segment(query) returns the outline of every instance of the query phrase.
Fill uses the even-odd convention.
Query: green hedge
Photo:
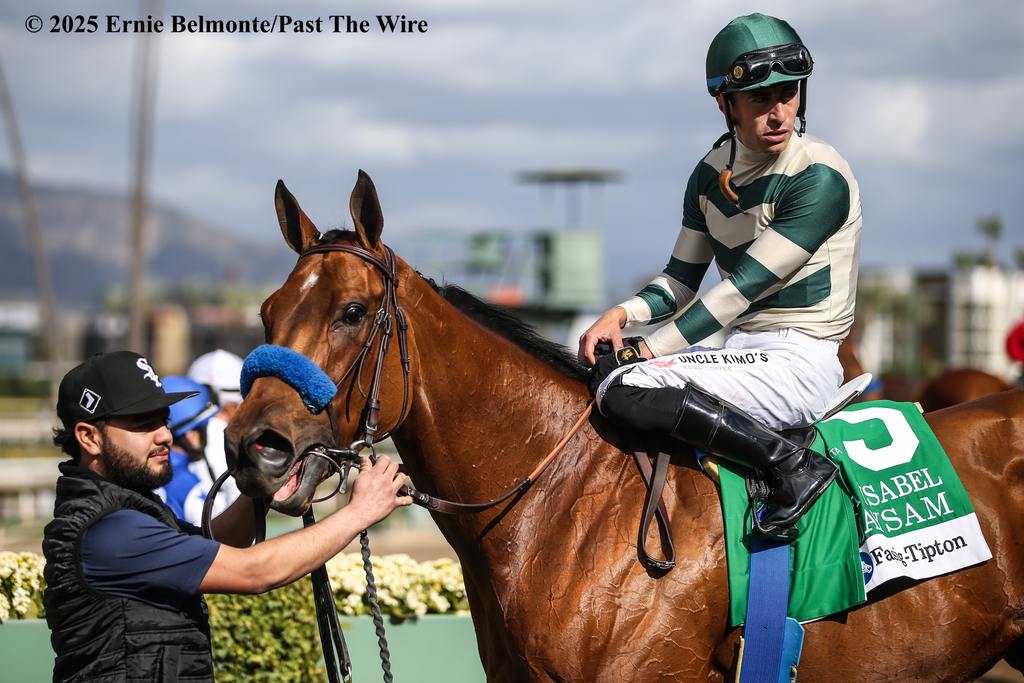
[[[247,681],[297,681],[324,680],[310,581],[306,578],[283,588],[260,595],[211,595],[206,598],[210,608],[213,653],[219,683]],[[429,614],[465,614],[468,609],[461,569],[457,563],[446,559],[419,563],[402,554],[373,558],[373,565],[382,612],[393,621]],[[32,553],[0,552],[0,621],[42,617],[43,557]],[[339,614],[349,616],[369,613],[362,562],[358,555],[340,555],[327,564]]]
[[[241,683],[247,681],[302,681],[325,680],[309,579],[306,578],[283,588],[260,595],[207,595],[210,612],[213,657],[216,663],[218,683]]]

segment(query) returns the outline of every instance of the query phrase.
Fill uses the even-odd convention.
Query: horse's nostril
[[[279,477],[284,475],[291,465],[294,458],[294,452],[291,442],[283,436],[272,430],[265,430],[254,440],[250,441],[247,449],[249,458],[258,470],[272,477]]]
[[[266,430],[254,441],[254,445],[261,451],[267,448],[288,453],[292,453],[292,446],[289,440],[276,432],[271,430]]]

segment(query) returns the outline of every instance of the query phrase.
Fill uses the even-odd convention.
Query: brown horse
[[[983,371],[971,368],[950,369],[925,384],[921,391],[919,401],[924,411],[929,412],[970,401],[993,394],[1012,389],[1011,385],[998,377]]]
[[[722,518],[715,486],[685,457],[671,470],[665,497],[679,556],[678,567],[662,576],[649,575],[638,563],[635,535],[644,488],[623,448],[622,429],[594,414],[533,487],[501,508],[477,515],[434,518],[462,563],[483,665],[491,681],[722,681],[734,671],[739,633],[727,624],[728,592]],[[1011,393],[944,412],[930,420],[970,493],[994,558],[985,564],[920,583],[838,617],[809,624],[801,669],[802,681],[965,681],[980,675],[1004,655],[1016,668],[1024,667],[1024,398]],[[552,346],[533,338],[511,319],[451,288],[438,288],[399,260],[396,291],[408,318],[410,408],[405,422],[393,433],[394,442],[417,487],[443,497],[467,502],[488,500],[524,477],[578,417],[590,400],[580,368]],[[301,257],[285,283],[262,306],[267,341],[305,353],[334,378],[342,377],[362,349],[385,290],[379,268],[351,253],[330,252]],[[352,375],[331,407],[335,425],[323,414],[312,416],[289,386],[273,378],[258,379],[227,431],[239,486],[250,495],[271,496],[290,478],[297,456],[316,443],[332,443],[336,429],[344,443],[358,435],[365,399]],[[356,231],[320,234],[281,183],[275,199],[284,238],[298,253],[316,244],[350,244],[386,259],[379,202],[370,178],[361,172],[349,202]],[[383,367],[381,426],[386,430],[397,423],[403,404],[403,373],[394,343]],[[274,507],[294,513],[307,507],[320,471],[308,462],[299,471],[300,486]]]

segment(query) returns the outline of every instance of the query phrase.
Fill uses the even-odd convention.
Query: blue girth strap
[[[787,617],[790,582],[790,544],[785,542],[752,538],[750,552],[750,568],[747,609],[744,627],[744,638],[738,679],[740,683],[788,683],[791,679],[791,671],[799,662],[803,639],[803,627],[795,620]]]
[[[247,396],[255,380],[261,377],[275,377],[288,384],[299,393],[307,408],[314,414],[321,412],[329,403],[338,391],[336,385],[324,371],[309,358],[289,348],[265,343],[253,350],[245,359],[242,370],[240,388],[243,398]]]

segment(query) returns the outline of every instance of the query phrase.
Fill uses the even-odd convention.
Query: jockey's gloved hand
[[[592,367],[592,373],[588,385],[591,394],[595,395],[598,387],[609,374],[617,368],[621,366],[639,362],[646,360],[641,356],[639,345],[643,337],[629,337],[623,339],[623,347],[617,351],[611,353],[611,345],[605,342],[601,342],[596,346],[595,351],[598,356],[596,364]]]

